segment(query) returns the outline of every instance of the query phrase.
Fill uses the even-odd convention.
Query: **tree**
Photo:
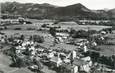
[[[84,30],[81,30],[77,31],[72,31],[74,32],[72,36],[74,38],[88,38],[89,35],[88,32],[87,32]]]
[[[50,31],[50,33],[54,38],[56,35],[56,28],[50,28],[49,33]]]
[[[69,34],[71,35],[69,36],[74,36],[74,35],[76,31],[72,28],[71,27]]]
[[[47,24],[43,24],[44,25],[40,26],[44,28],[47,27]]]
[[[30,35],[29,40],[32,41],[33,39],[32,35],[31,37]]]
[[[97,31],[95,30],[88,30],[88,34],[91,35],[97,33]]]
[[[24,34],[23,36],[22,34],[20,37],[21,40],[24,40],[25,38]]]
[[[33,59],[33,62],[36,66],[37,64],[38,70],[37,68],[37,73],[41,73],[42,71],[41,70],[43,67],[42,63],[39,61],[35,59]]]
[[[43,43],[44,42],[44,38],[41,36],[37,35],[33,35],[33,40],[34,42]]]

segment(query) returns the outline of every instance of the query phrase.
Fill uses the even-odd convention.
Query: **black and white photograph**
[[[0,0],[0,73],[115,73],[115,0]]]

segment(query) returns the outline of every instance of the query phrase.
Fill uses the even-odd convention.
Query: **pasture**
[[[54,22],[54,20],[42,20],[28,19],[29,21],[33,22],[33,24],[29,24],[17,25],[11,25],[6,27],[9,29],[5,30],[1,30],[1,32],[5,33],[6,35],[10,35],[9,36],[17,33],[22,34],[26,36],[35,35],[40,35],[45,37],[45,42],[41,45],[47,46],[45,47],[50,47],[49,44],[50,46],[53,42],[53,38],[49,37],[48,38],[48,34],[50,37],[50,34],[46,32],[40,31],[35,31],[40,28],[41,28],[42,23],[43,24],[50,23],[48,24],[53,24]],[[96,30],[98,31],[105,28],[111,28],[111,26],[107,26],[93,25],[78,25],[77,23],[73,22],[60,22],[57,24],[55,24],[61,26],[62,29],[67,29],[72,28],[76,30],[90,30],[88,29],[92,30]],[[114,49],[115,45],[112,46],[108,45],[110,46],[106,45],[102,45],[97,47],[102,48],[102,50],[100,52],[106,55],[110,55],[114,54],[115,47]],[[60,46],[60,48],[67,48],[67,50],[72,49],[70,48],[74,49],[77,47],[69,45],[63,44],[58,44],[56,47],[56,48]],[[15,28],[22,28],[19,30],[15,30]],[[113,38],[115,34],[111,34],[108,36],[113,36]],[[33,28],[32,30],[28,30],[28,28]],[[113,42],[115,41],[113,40],[112,40]]]
[[[115,55],[115,45],[102,45],[97,47],[102,49],[99,51],[102,55],[110,56]]]
[[[111,28],[111,26],[106,26],[94,25],[73,25],[69,24],[71,25],[60,25],[62,28],[67,29],[65,28],[69,29],[67,28],[72,28],[76,30],[76,31],[81,30],[87,30],[85,31],[90,30],[94,30],[99,31],[105,28]]]
[[[68,21],[64,22],[60,22],[54,25],[62,26],[60,27],[63,29],[65,29],[72,28],[76,30],[89,30],[87,29],[93,30],[97,30],[98,31],[105,28],[111,28],[111,26],[107,26],[97,25],[78,25],[76,22],[72,21]],[[12,30],[16,28],[19,28],[24,29],[24,30],[29,28],[38,29],[42,26],[40,25],[47,24],[52,24],[56,21],[54,20],[50,20],[46,19],[42,20],[30,19],[25,19],[32,22],[34,24],[29,24],[15,25],[11,25],[6,27],[11,30]]]
[[[17,28],[22,28],[19,30],[25,30],[30,28],[33,29],[39,29],[41,25],[31,24],[24,24],[20,25],[13,25],[7,26],[7,30],[15,30]]]
[[[80,25],[75,22],[69,21],[71,22],[60,22],[56,25],[58,25],[65,29],[72,28],[76,30],[86,30],[87,32],[88,29],[93,30],[97,30],[97,31],[101,30],[105,28],[111,28],[111,26],[107,26],[97,25]]]
[[[44,36],[45,40],[45,42],[43,43],[38,43],[44,47],[54,49],[58,49],[62,50],[60,49],[70,50],[74,50],[79,46],[65,44],[63,43],[56,44],[56,46],[50,46],[53,44],[54,38],[52,37],[51,36],[48,32],[38,31],[36,30],[42,27],[40,26],[43,24],[50,23],[48,24],[53,24],[54,21],[50,20],[41,20],[27,19],[33,22],[33,24],[29,24],[17,25],[11,25],[7,26],[7,30],[1,30],[1,32],[7,34],[5,35],[10,36],[16,34],[22,34],[26,36],[37,35]],[[11,62],[10,58],[9,57],[4,55],[0,53],[0,70],[4,71],[4,73],[34,73],[32,72],[26,68],[20,68],[22,69],[17,68],[13,68],[9,67],[9,65]],[[111,28],[111,26],[107,26],[91,25],[79,25],[75,23],[71,22],[67,22],[65,23],[60,23],[56,24],[58,25],[65,29],[72,28],[76,30],[96,30],[98,31],[105,28]],[[115,55],[115,45],[100,45],[96,47],[101,48],[101,50],[99,52],[104,55],[108,56]],[[49,67],[45,66],[44,67],[42,71],[46,73],[56,73],[56,72],[49,69],[47,68]],[[112,37],[115,37],[115,36],[115,34],[109,34],[108,36]],[[114,40],[108,40],[114,42],[115,42],[115,39],[115,38],[114,39]],[[28,30],[28,28],[32,28],[32,30]],[[16,28],[22,28],[19,30],[20,29],[16,30]],[[5,48],[7,48],[6,46]]]

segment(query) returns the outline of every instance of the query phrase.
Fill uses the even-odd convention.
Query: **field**
[[[105,35],[109,38],[108,39],[107,42],[111,44],[103,45],[99,45],[98,47],[102,49],[100,50],[101,54],[109,56],[114,55],[115,55],[115,33],[114,30],[112,34]]]
[[[54,22],[54,20],[45,20],[47,19],[41,20],[31,19],[27,19],[33,23],[34,24],[26,24],[22,25],[24,24],[20,25],[11,25],[7,26],[7,29],[5,30],[1,30],[1,32],[5,33],[7,35],[11,35],[17,33],[18,33],[26,35],[35,35],[33,34],[45,35],[45,36],[49,34],[45,32],[46,33],[39,31],[35,31],[40,28],[41,28],[41,25],[44,24],[48,23],[49,24],[53,24]],[[77,23],[73,22],[60,22],[56,25],[58,25],[62,27],[62,29],[74,28],[76,30],[82,30],[80,29],[86,30],[90,29],[99,31],[100,30],[104,28],[110,28],[110,26],[106,26],[92,25],[78,25]]]
[[[107,26],[95,25],[78,25],[77,23],[73,22],[61,22],[56,25],[60,25],[62,28],[66,29],[67,28],[74,28],[76,30],[82,30],[80,29],[85,30],[89,30],[87,29],[93,30],[97,30],[98,31],[104,28],[111,28],[111,26]]]
[[[45,40],[45,42],[39,45],[45,46],[43,47],[49,48],[49,47],[53,49],[58,49],[56,48],[60,49],[73,50],[77,48],[77,46],[65,44],[64,43],[56,44],[56,46],[55,47],[51,46],[53,42],[53,39],[55,39],[49,36],[51,35],[47,32],[39,31],[36,30],[40,28],[42,24],[46,24],[47,23],[51,24],[55,21],[49,20],[41,20],[43,21],[39,20],[29,19],[30,20],[34,23],[32,24],[16,25],[7,26],[7,29],[5,30],[1,30],[2,33],[4,33],[9,36],[17,33],[22,34],[26,36],[35,35],[39,35],[44,36]],[[17,68],[13,68],[9,67],[10,62],[11,64],[10,58],[0,53],[0,70],[4,71],[6,73],[34,73],[32,72],[26,68],[20,68],[22,69]],[[82,30],[80,29],[86,30],[90,29],[99,31],[100,30],[104,28],[110,28],[110,26],[106,26],[92,25],[81,25],[75,24],[72,22],[71,24],[71,22],[68,24],[69,23],[63,24],[58,23],[60,24],[56,24],[60,26],[64,29],[67,28],[67,29],[70,28],[74,28],[76,30]],[[100,52],[99,50],[100,53],[105,55],[110,56],[114,54],[115,54],[115,45],[102,45],[97,47],[101,48]],[[55,73],[57,72],[47,69],[49,68],[45,66],[43,70],[46,73]],[[115,33],[109,35],[110,37],[114,37],[115,35]],[[20,30],[16,30],[16,28],[21,28]],[[28,30],[28,28],[33,28],[32,30]],[[114,40],[110,40],[114,42],[115,38]]]
[[[98,31],[103,29],[104,28],[111,28],[111,26],[106,26],[94,25],[59,25],[63,27],[62,28],[66,29],[67,28],[74,28],[76,30],[86,30],[86,31],[90,29],[91,30],[97,30]]]
[[[6,56],[1,53],[0,54],[0,71],[3,71],[5,73],[33,73],[31,71],[25,68],[15,68],[9,67],[9,66],[11,62],[10,57]]]
[[[49,37],[47,37],[49,34],[50,36],[50,34],[46,32],[38,31],[36,30],[40,28],[42,24],[47,24],[45,23],[51,24],[55,21],[53,20],[42,20],[28,19],[29,21],[33,22],[33,24],[29,24],[19,25],[15,25],[7,26],[8,29],[6,30],[1,30],[1,32],[5,33],[7,35],[12,35],[18,33],[22,34],[26,36],[34,35],[38,35],[45,36],[45,38],[46,42],[43,44],[41,44],[47,47],[51,47],[48,45],[51,45],[53,41],[53,39]],[[112,26],[107,26],[93,25],[78,25],[77,23],[73,22],[60,22],[56,25],[58,25],[62,27],[62,29],[74,28],[76,30],[82,30],[80,29],[86,30],[90,29],[99,31],[100,30],[104,28],[109,28]],[[63,44],[58,44],[60,45],[56,45],[58,46],[56,47],[61,46],[61,48],[66,47],[68,51],[71,47],[75,47],[74,48],[76,47],[69,45],[71,46],[65,47],[68,45],[65,44],[61,45]],[[32,30],[28,30],[28,28],[35,28]],[[22,28],[19,30],[14,30],[17,28]],[[105,47],[103,46],[98,46],[103,48]],[[112,52],[114,51],[112,51],[110,49],[109,54],[110,52],[110,51]],[[107,49],[106,45],[105,46]]]
[[[40,27],[40,25],[30,24],[27,24],[23,25],[11,25],[6,27],[10,30],[12,30],[16,28],[21,28],[23,30],[29,28],[35,28],[36,29]]]
[[[115,55],[115,45],[102,45],[97,47],[101,48],[100,53],[107,56]]]
[[[42,35],[40,36],[45,35],[49,35],[46,33],[37,31],[29,30],[31,31],[25,30],[2,30],[4,31],[0,31],[6,34],[7,35],[12,35],[17,33],[25,35],[29,35],[27,36],[32,35]]]
[[[62,27],[63,29],[74,28],[76,30],[80,30],[81,29],[86,30],[90,29],[99,31],[100,30],[104,28],[111,28],[111,26],[107,26],[95,25],[79,25],[75,22],[71,21],[67,22],[60,22],[57,24],[55,25],[58,25]],[[21,28],[23,29],[32,28],[38,29],[42,26],[40,25],[47,24],[52,24],[56,21],[54,20],[48,20],[46,19],[42,20],[30,19],[26,19],[32,22],[34,24],[30,24],[18,25],[14,25],[8,26],[6,27],[10,29]]]

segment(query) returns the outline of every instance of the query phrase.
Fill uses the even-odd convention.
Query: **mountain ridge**
[[[114,18],[115,16],[114,17],[115,13],[113,8],[113,11],[112,9],[107,11],[103,10],[93,10],[89,9],[80,3],[72,5],[62,7],[53,5],[46,3],[41,4],[33,3],[26,3],[10,2],[4,2],[6,3],[1,3],[1,11],[2,13],[15,14],[19,14],[23,16],[32,17],[36,17],[40,18],[38,17],[42,18],[40,17],[45,18],[75,18],[79,17],[88,18],[93,18],[93,19],[102,17],[103,18],[110,18],[110,17]]]

